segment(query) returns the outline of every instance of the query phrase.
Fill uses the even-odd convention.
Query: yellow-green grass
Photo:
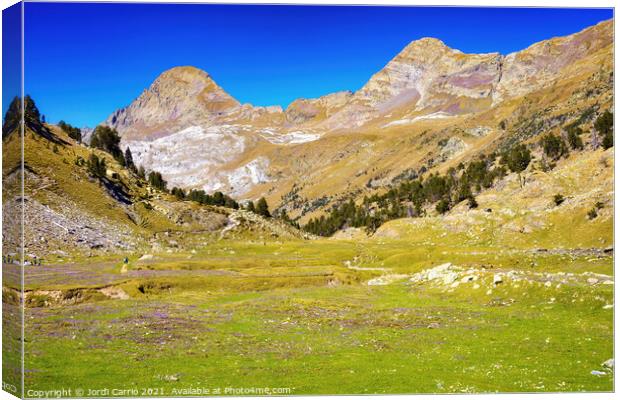
[[[107,266],[101,270],[118,275],[117,285],[131,297],[127,300],[91,300],[79,304],[26,309],[26,389],[45,390],[61,385],[93,389],[159,387],[170,397],[173,387],[290,387],[293,394],[536,391],[612,390],[613,373],[596,377],[591,370],[602,370],[601,363],[612,357],[612,309],[602,307],[613,302],[613,289],[606,285],[578,284],[546,287],[539,282],[497,286],[491,292],[465,284],[450,291],[404,280],[382,287],[364,285],[366,281],[388,271],[349,269],[347,265],[363,268],[384,268],[400,274],[411,274],[447,262],[468,268],[483,268],[493,271],[600,273],[612,275],[612,257],[600,254],[546,253],[459,243],[458,236],[435,237],[428,233],[418,241],[377,237],[361,241],[332,240],[298,241],[215,241],[193,250],[154,254],[152,259],[139,261],[139,254],[130,255],[129,271],[147,269],[165,273],[159,277],[127,279],[120,271],[122,264],[112,256],[96,259]],[[226,273],[218,275],[199,275],[201,271]],[[69,291],[69,283],[56,287]],[[174,276],[180,270],[191,275]]]
[[[582,287],[555,289],[532,287],[525,291],[507,287],[497,289],[490,295],[464,287],[449,293],[423,286],[398,284],[382,287],[357,285],[331,286],[281,287],[262,292],[251,286],[240,292],[220,284],[217,291],[195,288],[123,301],[114,300],[76,305],[72,307],[27,309],[26,388],[36,390],[50,389],[60,385],[93,389],[159,387],[170,397],[173,388],[194,387],[291,387],[292,394],[547,391],[611,390],[613,375],[593,376],[590,371],[601,369],[600,363],[612,357],[612,310],[602,309],[613,298],[611,289]]]

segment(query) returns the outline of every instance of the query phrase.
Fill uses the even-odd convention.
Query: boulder
[[[443,283],[446,285],[452,284],[454,282],[458,279],[458,274],[455,272],[450,272],[443,276]]]

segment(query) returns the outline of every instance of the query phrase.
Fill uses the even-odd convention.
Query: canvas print
[[[23,2],[3,10],[2,233],[3,391],[25,398],[194,396],[552,392],[609,392],[613,390],[614,33],[613,9],[107,3]]]

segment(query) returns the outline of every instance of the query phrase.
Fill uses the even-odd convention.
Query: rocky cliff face
[[[325,124],[331,128],[344,128],[348,126],[359,126],[375,118],[399,111],[414,117],[439,113],[445,116],[471,113],[485,110],[502,101],[529,93],[549,85],[563,74],[563,69],[586,59],[590,55],[609,47],[613,42],[613,27],[611,21],[607,21],[570,36],[552,39],[535,44],[524,50],[504,56],[498,53],[480,54],[466,54],[450,48],[438,39],[428,38],[413,41],[353,95],[345,107]]]
[[[441,111],[449,112],[453,114],[476,111],[487,107],[494,88],[501,76],[501,55],[497,53],[485,54],[466,54],[448,47],[440,39],[424,38],[412,42],[356,92],[345,107],[328,121],[328,127],[343,127],[347,125],[361,125],[369,120],[396,110],[405,110],[428,114]]]
[[[131,105],[115,112],[107,119],[106,123],[115,128],[127,138],[152,137],[164,136],[172,131],[184,129],[188,126],[213,123],[223,116],[228,114],[238,109],[241,104],[220,88],[206,72],[193,67],[175,67],[161,74]]]
[[[314,172],[325,165],[313,165],[311,160],[332,160],[336,163],[352,151],[367,152],[371,146],[358,139],[355,146],[367,146],[355,149],[334,147],[318,148],[327,138],[337,134],[380,133],[382,128],[413,127],[428,120],[443,121],[456,117],[471,118],[502,106],[510,100],[551,87],[560,80],[581,79],[597,70],[600,60],[611,57],[613,45],[613,21],[606,21],[576,34],[537,43],[524,50],[505,56],[498,53],[468,54],[450,48],[438,39],[424,38],[412,42],[356,92],[338,92],[314,99],[297,99],[284,110],[279,107],[258,107],[240,103],[228,94],[205,72],[192,67],[177,67],[165,72],[129,106],[113,113],[106,122],[118,130],[125,146],[131,146],[138,164],[162,172],[170,184],[190,188],[218,189],[242,197],[259,187],[265,188],[292,177],[292,163]],[[484,121],[496,127],[499,121]],[[286,164],[276,169],[275,163]],[[322,157],[314,156],[317,150]],[[356,171],[359,177],[363,170]]]
[[[318,122],[329,117],[339,110],[351,100],[353,93],[349,91],[341,91],[314,99],[297,99],[288,106],[285,113],[287,121],[293,124],[301,124],[309,122]]]
[[[587,60],[598,52],[603,51],[613,45],[613,21],[605,21],[572,35],[555,38],[537,43],[522,51],[510,54],[503,58],[502,76],[497,85],[494,97],[494,103],[496,104],[503,100],[528,93],[549,85],[561,75],[563,69]]]
[[[466,54],[448,47],[440,40],[429,38],[424,38],[411,43],[378,73],[360,90],[356,94],[353,100],[358,102],[367,104],[381,111],[386,111],[404,105],[418,110],[431,106],[446,106],[446,101],[436,102],[437,97],[467,97],[473,99],[483,99],[489,96],[500,75],[501,56],[497,53],[485,54]]]

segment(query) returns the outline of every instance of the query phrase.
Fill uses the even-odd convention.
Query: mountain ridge
[[[583,79],[599,81],[605,94],[608,86],[603,76],[609,67],[613,48],[613,20],[608,20],[573,34],[535,43],[523,50],[505,55],[499,53],[469,54],[450,48],[437,38],[423,38],[411,42],[355,92],[342,91],[311,99],[297,98],[285,110],[278,106],[260,107],[240,103],[219,86],[208,73],[191,66],[176,67],[166,71],[129,106],[112,114],[106,123],[117,129],[121,136],[123,148],[130,147],[137,163],[147,169],[160,171],[171,184],[188,189],[221,190],[239,198],[252,199],[264,196],[295,214],[305,216],[319,211],[339,197],[382,186],[408,169],[435,168],[456,157],[466,157],[485,148],[492,148],[511,140],[510,135],[534,135],[523,131],[521,119],[533,112],[532,107],[549,110],[567,108],[569,103],[586,104],[583,94]],[[302,210],[300,203],[287,200],[296,183],[304,183],[305,200],[322,205]],[[389,135],[408,136],[415,156],[400,154],[408,147],[394,148]],[[447,141],[450,146],[435,149],[424,135]],[[384,136],[386,149],[377,150],[378,135]],[[543,122],[555,127],[558,121]],[[528,105],[536,98],[540,104]],[[377,164],[369,170],[362,166]],[[535,112],[531,118],[541,118]],[[563,114],[553,118],[568,118]]]
[[[112,113],[104,123],[117,129],[121,135],[141,130],[154,131],[154,138],[168,133],[162,123],[177,120],[176,112],[186,113],[181,129],[200,123],[225,123],[258,119],[269,113],[268,122],[285,129],[308,125],[306,123],[318,124],[320,129],[328,130],[358,127],[395,108],[413,105],[416,112],[429,114],[440,111],[456,114],[479,111],[506,99],[536,89],[552,80],[554,71],[532,65],[532,58],[548,56],[558,46],[570,47],[563,43],[579,44],[583,38],[597,31],[608,31],[602,37],[601,47],[611,42],[611,20],[607,20],[570,35],[557,37],[537,42],[522,50],[503,55],[498,52],[480,53],[466,53],[449,47],[440,39],[428,37],[413,40],[348,98],[345,104],[337,103],[335,112],[327,100],[347,91],[334,92],[314,99],[297,98],[285,109],[279,106],[256,106],[241,103],[219,86],[208,72],[192,66],[177,66],[165,71],[131,104]],[[177,100],[177,104],[169,105],[173,110],[150,105],[159,95]],[[300,104],[328,104],[320,111],[309,105],[312,110],[295,115],[296,107]],[[192,85],[200,85],[201,81],[207,91],[206,96],[192,92]],[[187,87],[188,79],[191,86],[184,91],[175,90],[173,83],[181,81]],[[557,68],[561,69],[573,59],[569,56],[559,59]],[[198,102],[182,102],[183,97],[198,96]],[[456,97],[468,98],[472,104],[462,105]],[[139,110],[151,106],[155,108],[143,116]],[[585,56],[577,45],[576,57]],[[180,127],[173,124],[167,128],[170,132]],[[516,85],[520,79],[526,79],[526,85]],[[543,79],[534,79],[538,73],[543,73]],[[316,118],[322,112],[328,116]],[[447,102],[445,96],[454,97]],[[551,58],[547,64],[554,65]],[[191,79],[192,75],[201,79]]]

